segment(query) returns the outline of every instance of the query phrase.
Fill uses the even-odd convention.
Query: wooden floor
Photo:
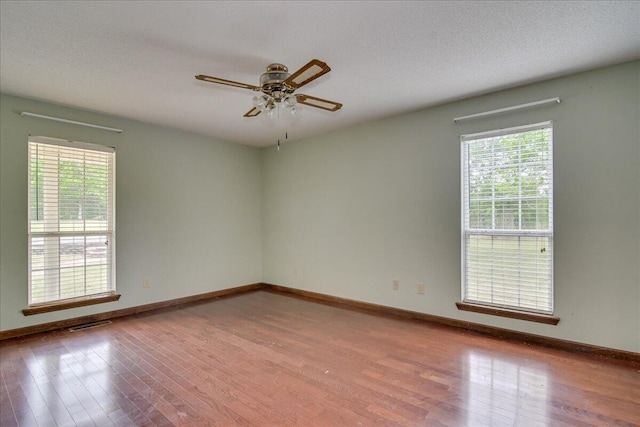
[[[204,426],[223,425],[380,426],[389,425],[424,426],[631,426],[640,424],[640,367],[500,340],[446,327],[335,307],[270,292],[258,291],[163,311],[113,320],[112,325],[76,332],[60,331],[0,342],[0,426]]]

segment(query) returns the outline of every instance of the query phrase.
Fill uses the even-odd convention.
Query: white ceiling
[[[7,93],[173,127],[247,145],[270,146],[286,132],[294,140],[499,89],[640,58],[640,1],[468,1],[435,2],[425,1],[311,1],[289,2],[261,1],[129,1],[56,1],[1,1],[0,6],[0,91]],[[293,72],[313,58],[327,62],[333,71],[297,91],[345,104],[336,114],[306,106],[296,118],[283,117],[271,122],[264,114],[255,118],[242,118],[252,106],[253,91],[197,81],[195,74],[205,74],[255,85],[268,63],[284,63]]]

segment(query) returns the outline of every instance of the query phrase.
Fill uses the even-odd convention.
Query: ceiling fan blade
[[[296,89],[308,83],[329,72],[331,69],[327,64],[317,59],[313,59],[297,71],[289,76],[283,83],[295,89]]]
[[[301,94],[297,94],[296,97],[298,103],[334,112],[342,108],[342,104],[340,103],[315,97],[307,95]]]
[[[199,80],[220,84],[232,86],[241,88],[248,89],[255,91],[259,91],[260,89],[259,87],[243,83],[233,81],[219,78],[205,75],[196,75],[195,78]]]
[[[258,109],[254,107],[246,113],[245,113],[243,117],[255,117],[261,113],[262,112]]]

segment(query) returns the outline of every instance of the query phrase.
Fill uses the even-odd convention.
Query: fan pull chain
[[[277,142],[277,151],[280,151],[280,139],[278,139]],[[288,138],[288,132],[285,132],[285,142]]]

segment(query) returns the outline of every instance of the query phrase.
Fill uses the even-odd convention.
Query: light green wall
[[[440,106],[284,145],[279,152],[272,148],[258,150],[179,131],[5,95],[0,100],[0,331],[181,297],[261,281],[531,333],[636,352],[640,349],[640,62],[625,64]],[[555,226],[555,302],[560,324],[552,326],[458,311],[454,303],[460,300],[460,158],[459,135],[532,123],[554,120]],[[27,317],[19,311],[27,305],[26,173],[28,133],[115,146],[117,151],[117,287],[122,296],[119,302]],[[558,96],[563,103],[454,125],[453,117]],[[123,128],[123,135],[18,116],[23,110]],[[416,282],[426,283],[426,295],[416,294]],[[152,288],[142,289],[142,277],[150,277]],[[392,291],[392,280],[400,280],[400,291]]]
[[[542,335],[630,351],[640,352],[640,227],[640,135],[639,126],[640,62],[634,62],[457,102],[340,131],[263,152],[263,281],[337,296]],[[460,135],[546,121],[554,121],[555,235],[555,307],[561,323],[553,326],[458,311],[454,303],[460,300]],[[454,124],[455,117],[557,96],[563,103]],[[426,295],[417,295],[416,282],[426,283]],[[400,280],[400,291],[392,290],[392,280]]]
[[[10,96],[1,95],[0,103],[0,330],[6,330],[182,297],[261,281],[261,150],[170,129]],[[117,302],[26,317],[19,311],[27,305],[27,139],[30,134],[101,144],[116,147],[116,198],[117,290],[123,297]],[[22,110],[124,129],[122,134],[20,116]],[[145,277],[150,279],[151,288],[142,288],[142,281]]]

